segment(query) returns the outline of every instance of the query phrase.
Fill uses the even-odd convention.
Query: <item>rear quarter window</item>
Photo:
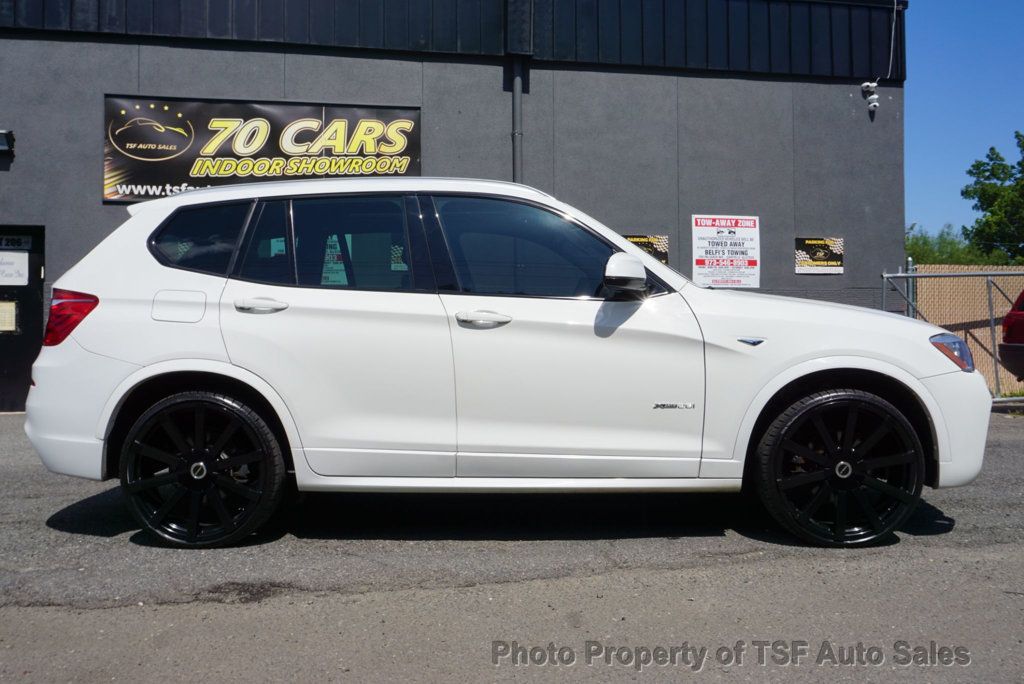
[[[222,276],[226,276],[230,262],[249,211],[252,202],[247,202],[187,207],[177,210],[160,228],[152,238],[152,247],[159,259],[169,266]]]

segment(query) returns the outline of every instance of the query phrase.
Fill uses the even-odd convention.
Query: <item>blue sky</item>
[[[918,223],[929,232],[937,232],[946,222],[958,227],[973,223],[976,215],[969,202],[960,198],[960,189],[969,182],[965,170],[993,145],[1012,162],[1018,159],[1012,131],[1024,129],[1024,0],[910,0],[907,21],[908,80],[906,84],[906,223]]]

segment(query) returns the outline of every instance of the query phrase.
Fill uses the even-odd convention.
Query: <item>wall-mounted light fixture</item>
[[[867,102],[869,111],[873,114],[880,108],[880,97],[877,93],[878,85],[877,81],[873,82],[869,81],[864,83],[861,85],[862,93]]]
[[[15,139],[13,131],[0,129],[0,158],[5,157],[10,158],[14,156],[14,149]]]

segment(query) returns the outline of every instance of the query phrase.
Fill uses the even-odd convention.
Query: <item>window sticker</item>
[[[391,258],[390,267],[391,271],[407,272],[410,269],[404,259],[404,245],[392,245],[390,252]]]
[[[324,261],[321,278],[321,285],[325,285],[348,286],[349,281],[338,236],[335,234],[329,236],[326,243]]]
[[[277,256],[286,254],[286,241],[284,237],[279,237],[277,238],[273,238],[269,240],[269,257],[271,258]]]

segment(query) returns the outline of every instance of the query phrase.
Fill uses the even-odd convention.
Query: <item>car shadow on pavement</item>
[[[269,543],[285,535],[315,540],[466,540],[470,541],[577,540],[648,538],[722,537],[729,529],[747,538],[776,545],[803,546],[800,542],[779,528],[758,503],[745,496],[730,494],[454,494],[312,493],[290,498],[266,528],[246,541],[246,545]],[[68,505],[45,521],[49,528],[69,534],[111,538],[132,531],[131,541],[148,547],[160,544],[140,530],[116,487]],[[956,521],[924,500],[899,530],[902,534],[925,536],[945,534],[953,530]],[[897,536],[888,543],[899,543]]]
[[[297,537],[323,539],[332,538],[408,540],[571,540],[703,536],[721,536],[744,519],[748,504],[740,496],[701,494],[685,496],[666,494],[374,494],[308,494],[300,507],[287,514],[289,531]]]
[[[748,497],[734,494],[644,494],[421,494],[313,494],[305,496],[302,505],[282,515],[289,532],[299,538],[330,539],[453,540],[565,540],[651,538],[720,537],[730,530],[751,539],[778,545],[804,546],[775,523],[759,503]],[[900,533],[916,536],[944,534],[952,530],[956,522],[926,501],[921,501],[910,518],[899,529]],[[898,543],[897,536],[887,543]]]
[[[957,521],[926,501],[922,499],[907,521],[900,526],[898,531],[915,536],[929,536],[947,534],[953,531]]]
[[[119,488],[115,486],[105,491],[80,500],[56,512],[46,520],[47,527],[67,534],[109,538],[132,532],[130,541],[141,546],[166,547],[164,543],[142,530],[128,509],[124,497]],[[275,521],[256,534],[235,546],[257,545],[274,541],[288,533],[287,529]]]
[[[80,500],[56,512],[45,521],[49,528],[70,534],[100,537],[113,537],[138,529],[138,525],[127,508],[122,494],[118,487],[113,488]]]

